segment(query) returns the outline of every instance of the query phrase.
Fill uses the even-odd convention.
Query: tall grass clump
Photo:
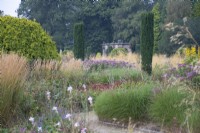
[[[17,56],[19,55],[12,54],[6,55],[8,54],[3,54],[0,58],[0,115],[2,122],[3,125],[7,126],[14,116],[17,115],[18,111],[17,108],[22,99],[24,88],[24,83],[26,79],[27,73],[27,62],[25,58],[21,57]]]
[[[152,118],[156,121],[167,125],[172,126],[175,118],[179,124],[183,124],[182,123],[185,119],[185,110],[187,107],[184,103],[183,105],[183,100],[187,98],[188,95],[186,91],[182,90],[181,91],[177,88],[176,87],[172,87],[163,91],[163,92],[155,96],[151,105],[150,106],[149,113]]]
[[[109,121],[113,119],[117,119],[119,121],[124,122],[128,122],[129,118],[131,117],[132,120],[143,120],[147,118],[147,112],[151,99],[151,91],[154,87],[154,85],[152,84],[147,84],[139,87],[135,87],[132,89],[121,89],[108,91],[104,92],[97,97],[96,100],[94,108],[99,118],[99,119]]]
[[[61,65],[60,70],[65,76],[65,78],[69,81],[67,82],[72,82],[76,81],[76,85],[78,80],[80,82],[78,83],[83,83],[84,72],[83,67],[83,62],[81,60],[71,59],[68,61],[63,61]]]

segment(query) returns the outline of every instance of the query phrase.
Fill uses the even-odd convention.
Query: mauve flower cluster
[[[89,70],[100,70],[108,68],[133,68],[134,66],[135,65],[124,61],[107,60],[87,60],[83,62],[83,65],[84,69]]]
[[[168,70],[167,71],[163,76],[164,79],[169,79],[170,77],[174,77],[182,81],[183,80],[190,80],[194,77],[200,74],[200,64],[197,64],[194,66],[186,64],[178,64],[178,66],[176,69],[175,67],[171,68]]]

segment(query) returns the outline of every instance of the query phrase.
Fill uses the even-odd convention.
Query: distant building
[[[103,55],[105,56],[107,53],[108,48],[111,47],[114,49],[117,48],[123,48],[127,49],[128,52],[131,52],[131,44],[129,43],[124,43],[120,40],[119,39],[117,43],[113,42],[114,43],[103,43],[102,45]]]

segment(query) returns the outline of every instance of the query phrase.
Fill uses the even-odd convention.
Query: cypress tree
[[[73,47],[74,56],[77,60],[78,59],[84,60],[84,52],[85,54],[84,49],[84,24],[82,23],[76,23],[74,26],[74,49]]]
[[[153,54],[154,40],[154,17],[153,13],[143,13],[141,17],[142,17],[141,28],[141,49],[142,65],[142,70],[148,73],[149,74],[151,74],[152,70],[152,58]]]

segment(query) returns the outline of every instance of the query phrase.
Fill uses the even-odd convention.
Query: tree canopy
[[[58,49],[72,49],[74,44],[73,31],[73,26],[75,23],[84,22],[85,40],[85,46],[86,56],[91,54],[95,54],[98,52],[102,52],[102,48],[101,44],[105,42],[116,42],[119,40],[133,44],[140,44],[140,30],[141,14],[147,12],[154,12],[155,17],[154,20],[155,24],[154,31],[155,36],[154,43],[155,44],[154,51],[157,53],[164,53],[169,55],[174,53],[181,45],[177,45],[177,43],[169,41],[171,40],[169,39],[180,31],[166,31],[165,25],[172,23],[175,25],[180,27],[183,26],[183,18],[187,17],[187,26],[198,43],[199,43],[197,32],[198,34],[198,30],[194,28],[198,23],[197,19],[200,15],[199,13],[200,5],[197,0],[172,1],[162,0],[140,0],[136,1],[126,0],[67,0],[22,0],[20,5],[17,11],[19,17],[25,17],[29,19],[34,20],[40,23],[43,28],[51,35],[53,39],[56,43]]]

